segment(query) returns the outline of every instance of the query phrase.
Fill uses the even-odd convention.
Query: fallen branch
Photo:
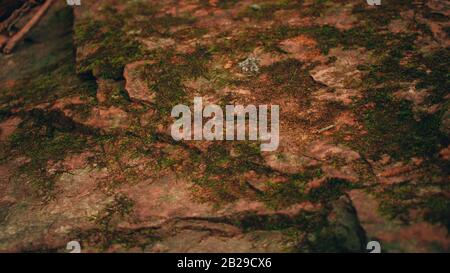
[[[21,30],[8,40],[7,44],[6,45],[3,50],[4,53],[7,54],[11,53],[14,48],[24,37],[40,20],[53,3],[55,1],[53,0],[47,0],[38,10],[36,13],[30,20]]]
[[[322,133],[322,132],[330,130],[334,128],[335,127],[334,123],[333,125],[330,125],[321,129],[316,132],[321,133]]]
[[[27,0],[1,0],[0,3],[0,22],[3,21],[9,17],[14,11],[22,6]]]
[[[13,11],[12,13],[7,19],[0,23],[0,33],[6,30],[8,30],[9,31],[12,27],[14,25],[22,18],[24,14],[26,14],[35,4],[36,6],[36,2],[32,1],[27,1],[19,8]]]
[[[5,35],[1,35],[0,33],[0,50],[2,49],[4,45],[8,42],[9,38],[9,37]]]

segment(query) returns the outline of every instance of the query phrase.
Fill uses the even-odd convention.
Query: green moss
[[[360,69],[367,72],[364,81],[367,89],[361,102],[364,106],[359,109],[364,113],[360,117],[368,131],[367,135],[363,136],[361,144],[359,148],[370,156],[378,157],[385,152],[397,159],[406,159],[412,156],[424,156],[429,157],[436,153],[440,146],[445,144],[448,140],[439,130],[442,111],[432,114],[413,112],[411,102],[395,98],[393,93],[401,89],[400,83],[417,82],[416,87],[418,91],[424,88],[430,89],[431,96],[426,99],[430,102],[437,103],[442,101],[449,87],[449,76],[448,72],[449,56],[448,51],[444,50],[437,51],[429,55],[425,56],[415,50],[414,43],[415,35],[399,35],[388,38],[389,48],[383,52],[376,63],[368,67],[360,67]],[[401,62],[409,53],[408,62]],[[381,85],[385,86],[382,88],[374,88]]]
[[[423,195],[422,192],[435,191],[436,187],[433,183],[432,174],[421,178],[420,182],[413,184],[409,181],[383,188],[383,191],[376,193],[376,196],[380,203],[378,209],[380,213],[390,219],[397,219],[405,223],[409,223],[412,219],[411,211],[419,209],[424,212],[424,219],[432,223],[442,224],[448,229],[450,226],[447,217],[450,208],[449,203],[441,193],[429,195]],[[439,172],[439,170],[433,169],[426,171],[430,172],[432,171]],[[440,191],[445,191],[447,190],[441,187]]]
[[[170,14],[162,14],[158,12],[159,9],[158,4],[151,4],[140,2],[129,4],[125,10],[120,13],[120,14],[125,20],[124,30],[133,32],[138,31],[140,36],[154,36],[169,37],[173,36],[170,28],[183,25],[192,26],[196,19],[187,13],[183,14],[180,16],[174,16]]]
[[[84,121],[88,119],[91,113],[91,110],[93,106],[93,105],[92,101],[90,104],[89,102],[85,104],[71,104],[64,107],[65,111],[66,109],[72,111],[73,111],[74,115],[75,115]]]
[[[197,46],[195,51],[193,53],[187,54],[183,56],[185,60],[184,61],[180,68],[180,72],[188,78],[197,78],[206,74],[207,72],[207,65],[211,58],[211,54],[207,48],[202,46]]]
[[[78,229],[70,232],[69,237],[79,240],[82,246],[85,244],[91,249],[96,249],[101,252],[104,252],[113,249],[118,252],[117,246],[119,250],[122,251],[130,250],[135,252],[137,247],[143,251],[147,250],[155,243],[161,239],[154,228],[133,228],[131,229],[115,227],[106,232],[101,228],[96,228],[85,230]],[[62,252],[67,250],[63,249]]]
[[[195,199],[200,202],[207,202],[213,204],[218,207],[224,204],[227,204],[236,201],[241,194],[242,196],[246,189],[233,181],[225,181],[221,179],[210,177],[204,177],[202,178],[197,178],[193,180],[196,186],[202,188],[201,196],[197,196],[198,194],[195,193],[195,187],[194,190],[194,196],[198,197]]]
[[[426,88],[431,90],[431,96],[427,99],[432,103],[438,103],[442,101],[444,97],[448,94],[448,90],[450,90],[450,74],[448,68],[450,65],[450,48],[439,50],[427,55],[423,56],[420,60],[423,65],[427,68],[429,72],[420,74],[417,78],[419,78],[419,83],[415,86],[418,88]]]
[[[251,38],[241,37],[224,38],[219,37],[218,42],[214,44],[209,48],[210,52],[211,52],[217,55],[232,54],[236,54],[242,52],[248,53],[253,49],[257,42]],[[251,35],[250,31],[247,35]],[[227,35],[222,35],[225,36]]]
[[[141,17],[141,16],[150,17],[156,15],[161,5],[158,3],[149,3],[145,1],[126,1],[126,5],[124,10],[123,13],[125,17],[134,17],[132,16]]]
[[[103,24],[99,21],[91,20],[87,20],[79,23],[75,26],[74,31],[74,40],[76,44],[76,45],[80,46],[85,44],[89,42],[95,42],[100,40],[101,39],[102,31]]]
[[[184,102],[186,94],[183,84],[183,80],[193,78],[199,77],[207,73],[210,55],[207,49],[203,47],[197,47],[193,53],[187,54],[176,54],[170,51],[162,52],[156,52],[154,57],[157,61],[156,63],[145,66],[142,76],[146,78],[150,89],[155,91],[157,104],[154,105],[158,110],[159,116],[168,116],[173,106],[178,104]]]
[[[156,17],[152,20],[154,24],[161,27],[165,29],[167,29],[171,27],[183,25],[192,25],[195,21],[195,19],[191,17],[177,17],[170,15],[165,15],[160,17]]]
[[[90,231],[75,231],[73,236],[84,239],[84,241],[88,241],[92,240],[91,237],[95,237],[95,241],[91,244],[97,244],[104,250],[114,244],[119,244],[130,247],[138,245],[140,244],[135,241],[134,243],[129,240],[140,238],[142,242],[149,243],[154,240],[153,232],[144,229],[136,231],[136,235],[142,235],[141,232],[149,236],[150,241],[144,240],[138,236],[134,236],[126,231],[122,231],[117,228],[117,222],[127,217],[133,213],[135,204],[133,200],[122,194],[115,194],[111,202],[106,205],[92,220],[100,227]]]
[[[260,198],[269,206],[275,208],[284,208],[297,203],[306,201],[321,202],[327,193],[328,187],[332,187],[328,183],[322,188],[316,189],[308,193],[308,183],[317,178],[321,177],[324,173],[319,169],[310,169],[300,173],[298,173],[291,176],[287,182],[277,183],[268,182],[268,190],[264,192]],[[329,183],[332,184],[333,180]]]
[[[318,85],[310,76],[308,69],[304,65],[303,63],[295,59],[288,59],[275,63],[263,69],[263,71],[268,73],[276,89],[283,93],[295,96],[302,99],[302,103],[307,103],[309,96],[313,90],[317,90]]]
[[[381,27],[385,26],[389,24],[391,20],[395,19],[400,18],[400,13],[401,11],[409,9],[413,7],[413,1],[409,0],[391,0],[388,5],[382,5],[374,7],[370,7],[365,3],[361,3],[355,6],[353,10],[353,14],[355,14],[359,20],[372,27]]]
[[[210,50],[214,53],[219,55],[228,54],[238,55],[240,53],[247,53],[252,52],[255,48],[260,46],[265,48],[268,51],[272,51],[280,53],[286,53],[279,46],[279,42],[285,39],[291,38],[303,34],[315,34],[315,38],[321,38],[321,42],[325,51],[327,47],[336,46],[338,43],[331,44],[331,40],[341,33],[336,29],[328,26],[324,27],[304,28],[293,27],[285,25],[275,25],[275,27],[262,30],[258,28],[250,28],[238,36],[233,36],[230,40],[228,33],[224,34],[224,38],[220,42],[215,44]]]
[[[306,16],[312,16],[316,17],[321,16],[324,11],[325,11],[328,0],[314,0],[316,1],[312,1],[311,5],[309,5],[306,9],[302,9],[302,14],[304,14]]]
[[[208,176],[214,176],[221,175],[224,179],[231,178],[235,178],[244,172],[252,170],[262,174],[265,170],[262,164],[263,160],[260,152],[260,148],[257,142],[247,142],[240,142],[233,144],[224,143],[215,145],[211,145],[204,156],[206,167],[206,172]],[[233,150],[234,156],[231,156],[231,150]]]
[[[285,229],[292,228],[294,224],[294,219],[286,215],[260,215],[256,214],[248,214],[238,220],[236,224],[246,232],[257,230],[281,230]]]
[[[171,37],[178,40],[187,40],[191,39],[198,38],[207,34],[208,33],[208,29],[206,28],[199,28],[191,27],[187,28],[184,28],[175,32],[169,35]]]
[[[334,27],[330,26],[325,26],[321,27],[313,27],[305,29],[302,32],[310,35],[317,40],[319,48],[324,55],[328,54],[329,50],[340,45],[347,49],[358,47],[364,47],[370,50],[385,50],[386,42],[387,38],[376,30],[370,27],[357,27],[349,29],[350,30],[341,31]]]
[[[164,168],[168,168],[173,166],[178,162],[173,159],[169,157],[164,157],[162,158],[158,161],[158,162],[161,168],[166,169]]]
[[[445,140],[439,130],[440,116],[436,114],[424,114],[420,116],[420,120],[417,120],[409,102],[395,99],[392,95],[391,89],[381,88],[377,89],[368,90],[367,96],[367,101],[370,101],[374,107],[365,111],[362,117],[365,126],[369,133],[361,138],[365,146],[368,154],[377,158],[383,154],[388,154],[397,159],[406,159],[415,156],[431,156],[438,150],[438,144]]]
[[[407,222],[407,221],[409,217],[409,212],[408,207],[403,205],[399,202],[395,200],[385,199],[384,199],[380,201],[379,205],[378,210],[381,214],[382,215],[387,217],[392,220],[393,219],[399,219],[405,222]]]
[[[433,196],[427,200],[426,200],[424,205],[427,210],[425,217],[426,220],[435,223],[439,223],[443,225],[450,231],[450,202],[448,198],[443,195],[439,195],[437,196]]]
[[[377,62],[368,69],[368,74],[367,76],[368,84],[381,84],[383,83],[387,85],[401,81],[412,81],[426,76],[426,75],[417,59],[413,59],[411,64],[401,65],[400,62],[405,56],[406,52],[412,52],[415,50],[414,45],[415,35],[405,35],[393,37],[389,41],[389,49],[382,52]]]
[[[289,181],[281,183],[272,183],[270,180],[268,183],[269,190],[266,191],[262,199],[269,207],[276,208],[283,208],[301,202],[306,201],[307,199],[306,191],[307,191],[307,181],[300,179],[293,179]]]
[[[177,17],[170,15],[165,15],[163,16],[153,16],[144,21],[134,22],[132,28],[135,29],[139,29],[141,34],[147,36],[152,36],[169,37],[178,38],[179,32],[172,33],[170,28],[184,25],[190,26],[184,30],[184,34],[187,38],[189,35],[196,34],[196,31],[202,31],[192,27],[196,19],[189,16],[181,17]],[[188,29],[191,32],[186,33]]]
[[[342,36],[341,32],[337,29],[333,27],[329,26],[324,26],[322,27],[318,27],[310,28],[305,30],[305,34],[309,34],[310,35],[317,40],[319,49],[320,49],[322,53],[327,54],[331,48],[338,46],[340,41],[342,40]]]
[[[381,34],[375,29],[368,27],[358,27],[343,31],[331,26],[295,27],[284,25],[276,25],[273,27],[265,30],[255,29],[250,29],[240,36],[229,39],[225,39],[220,43],[212,48],[212,52],[234,54],[241,52],[251,52],[255,47],[262,46],[268,51],[273,51],[281,53],[286,53],[279,47],[279,43],[283,40],[302,35],[309,35],[317,41],[317,46],[323,54],[327,55],[330,49],[340,45],[347,49],[358,47],[365,47],[370,50],[385,51],[387,42],[393,37],[387,35]]]
[[[45,197],[49,197],[52,193],[54,180],[58,174],[48,174],[46,171],[48,161],[57,162],[65,158],[67,154],[80,152],[87,147],[87,142],[86,133],[90,133],[90,129],[84,127],[76,124],[59,112],[54,111],[50,112],[35,109],[25,115],[24,120],[10,138],[10,143],[8,144],[9,156],[20,155],[25,156],[31,160],[21,166],[18,171],[17,176],[25,175],[30,179],[38,194]]]
[[[436,12],[432,12],[430,9],[426,9],[426,12],[424,12],[424,18],[430,19],[430,20],[438,22],[444,22],[448,21],[448,17],[445,15],[441,13]]]
[[[450,27],[444,27],[444,30],[447,36],[450,37]]]
[[[124,86],[124,82],[122,81],[117,81],[112,84],[108,86],[108,94],[107,92],[106,100],[102,102],[103,107],[104,106],[112,106],[112,105],[120,107],[123,109],[127,109],[127,107],[132,101],[129,95]],[[130,113],[134,112],[139,111],[138,109],[134,109],[133,108],[129,109]]]
[[[195,160],[192,167],[197,169],[200,166],[204,166],[204,173],[199,176],[192,177],[195,184],[206,192],[200,199],[218,204],[228,203],[244,196],[249,197],[255,195],[255,189],[250,187],[244,177],[244,174],[251,172],[256,176],[265,175],[270,175],[271,170],[264,165],[260,150],[259,143],[255,142],[237,142],[233,143],[225,141],[213,144],[209,146],[207,151],[198,155]]]
[[[126,196],[122,194],[118,194],[114,196],[113,201],[106,206],[99,214],[96,218],[96,222],[102,226],[102,228],[107,229],[111,228],[110,224],[113,219],[116,215],[117,217],[122,218],[129,215],[133,212],[134,205],[134,201]]]
[[[292,248],[286,251],[299,252],[343,252],[354,251],[354,249],[348,249],[348,245],[346,236],[341,234],[334,224],[329,221],[327,217],[329,212],[326,208],[318,211],[305,211],[293,216],[288,216],[280,214],[268,215],[247,214],[231,221],[246,232],[261,230],[278,231],[282,231],[286,237],[290,238],[292,242]]]
[[[126,34],[115,28],[112,28],[102,33],[98,46],[99,46],[95,53],[89,56],[78,64],[78,73],[92,73],[96,76],[106,79],[122,79],[124,66],[128,63],[130,63],[138,59],[141,55],[141,51],[140,46],[137,42],[127,38]]]
[[[182,76],[177,70],[173,69],[173,66],[169,66],[164,60],[161,60],[156,64],[149,65],[145,67],[145,74],[150,76],[152,78],[148,79],[150,88],[156,92],[156,100],[158,103],[156,106],[161,116],[169,114],[173,106],[178,104],[182,102],[185,97],[185,92],[184,87],[182,84]]]
[[[345,31],[341,31],[332,26],[318,26],[303,28],[287,26],[288,25],[279,25],[274,28],[262,31],[246,33],[242,39],[250,39],[241,41],[239,40],[232,42],[238,48],[250,48],[251,46],[262,45],[269,51],[275,51],[284,52],[277,46],[280,41],[300,35],[308,35],[317,40],[319,48],[323,54],[328,54],[330,49],[341,45],[347,48],[359,47],[361,46],[370,49],[376,49],[381,50],[385,49],[385,39],[383,35],[377,33],[374,29],[366,27],[353,28]]]
[[[106,6],[102,12],[105,19],[101,21],[86,20],[78,23],[75,27],[75,44],[79,47],[86,45],[97,49],[93,53],[81,60],[78,64],[77,70],[79,74],[92,73],[96,76],[107,79],[122,79],[123,69],[125,65],[139,58],[142,54],[140,44],[127,35],[124,31],[126,20],[125,16],[112,7]]]
[[[405,223],[409,221],[409,210],[415,207],[411,203],[412,200],[417,200],[417,193],[421,186],[413,185],[409,183],[402,183],[386,187],[383,191],[376,194],[376,195],[379,200],[379,204],[378,211],[383,215],[390,219],[399,219]]]
[[[81,140],[82,134],[89,133],[90,129],[77,124],[57,111],[46,112],[36,109],[34,109],[26,115],[24,121],[20,124],[18,128],[11,137],[10,141],[11,149],[17,151],[41,162],[46,163],[47,160],[52,159],[56,161],[63,158],[67,152],[79,150],[85,142]]]
[[[310,233],[310,235],[303,241],[299,244],[298,251],[301,252],[324,253],[339,253],[354,252],[354,249],[350,249],[346,246],[346,242],[347,238],[343,235],[338,233],[333,226],[325,225]]]
[[[283,52],[278,46],[278,44],[281,40],[299,35],[302,31],[301,29],[291,27],[284,25],[277,25],[276,27],[262,30],[258,28],[251,28],[247,29],[241,34],[237,36],[234,36],[230,39],[229,37],[231,33],[224,33],[223,38],[210,49],[213,53],[221,55],[223,54],[238,55],[238,53],[248,53],[253,51],[255,47],[262,46],[271,51]]]
[[[319,187],[311,189],[308,195],[308,200],[315,203],[320,202],[328,203],[329,202],[337,199],[341,196],[347,191],[354,187],[349,181],[341,179],[333,178],[329,178]]]
[[[225,145],[214,145],[210,146],[204,159],[206,164],[206,172],[212,176],[219,175],[225,175],[226,173],[230,173],[230,169],[226,167],[228,167],[232,160],[230,156],[229,151]]]
[[[278,47],[278,43],[283,40],[289,38],[302,34],[303,30],[299,28],[290,27],[290,26],[281,25],[276,27],[277,28],[267,30],[259,33],[255,33],[251,39],[257,41],[269,51],[273,51],[284,52]]]

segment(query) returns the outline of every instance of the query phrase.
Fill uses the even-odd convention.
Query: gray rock
[[[241,62],[238,64],[241,69],[243,72],[258,73],[260,69],[259,65],[259,61],[257,58],[250,56],[252,57],[249,57],[245,60]]]
[[[333,231],[338,239],[339,238],[341,243],[340,247],[344,249],[349,252],[365,252],[365,248],[367,243],[366,235],[364,230],[361,226],[358,218],[357,213],[350,199],[347,195],[344,195],[332,203],[332,218],[330,221],[334,227]]]

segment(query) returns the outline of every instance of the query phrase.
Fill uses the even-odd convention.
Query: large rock
[[[311,75],[315,81],[319,82],[332,88],[341,89],[353,89],[359,87],[362,82],[362,73],[356,68],[367,60],[366,54],[364,49],[346,50],[339,48],[331,49],[329,56],[335,57],[336,61],[330,64],[326,64],[318,66],[311,71]]]
[[[337,238],[341,240],[340,247],[346,251],[353,252],[364,252],[366,247],[367,241],[366,235],[364,230],[361,226],[355,209],[351,201],[348,196],[344,195],[339,198],[332,203],[332,212],[329,217],[330,221],[334,227],[334,232]]]
[[[425,252],[434,251],[433,249],[449,250],[450,246],[450,238],[447,231],[443,226],[435,225],[422,221],[416,221],[406,224],[396,220],[387,217],[380,213],[378,209],[382,200],[379,200],[372,195],[362,190],[352,190],[349,194],[357,213],[362,226],[366,232],[369,240],[375,240],[380,241],[382,252]]]

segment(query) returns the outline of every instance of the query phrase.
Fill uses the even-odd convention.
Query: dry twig
[[[47,0],[37,11],[33,16],[20,31],[10,38],[7,42],[3,50],[4,53],[7,54],[11,53],[13,49],[25,36],[40,20],[53,3],[55,1],[53,0]]]

